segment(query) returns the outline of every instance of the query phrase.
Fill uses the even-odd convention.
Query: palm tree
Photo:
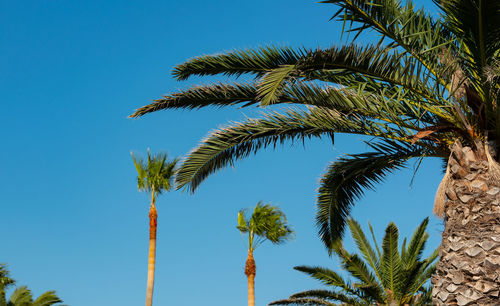
[[[256,272],[256,267],[253,255],[254,250],[262,243],[267,240],[274,244],[279,244],[284,242],[292,237],[293,231],[287,223],[286,217],[282,211],[278,208],[269,204],[263,204],[261,200],[255,207],[249,219],[245,218],[245,210],[239,210],[237,221],[238,223],[237,228],[242,233],[248,233],[248,255],[245,266],[245,272],[248,282],[248,306],[255,306],[255,296],[254,283]]]
[[[320,237],[329,250],[342,234],[352,207],[367,189],[371,189],[388,174],[406,166],[409,160],[436,156],[444,161],[446,172],[436,197],[435,212],[445,220],[440,260],[434,280],[434,304],[495,304],[498,298],[500,283],[495,271],[500,265],[500,257],[492,251],[500,247],[500,167],[498,163],[500,142],[500,37],[500,0],[447,0],[435,1],[442,14],[436,17],[414,7],[413,1],[383,0],[324,0],[339,8],[334,17],[343,22],[352,39],[341,46],[314,49],[270,46],[194,58],[174,68],[173,75],[179,80],[206,75],[249,76],[246,81],[209,84],[175,92],[138,109],[131,117],[138,117],[163,109],[196,109],[204,107],[247,106],[271,107],[278,104],[296,105],[296,107],[269,112],[258,119],[250,119],[212,132],[182,163],[177,178],[178,185],[194,191],[207,176],[264,148],[288,141],[301,141],[313,137],[332,137],[336,133],[368,135],[373,138],[366,153],[349,155],[331,163],[320,182],[317,206],[317,222]],[[361,46],[354,41],[360,34],[367,40],[375,36],[365,36],[368,30],[379,35],[372,45]]]
[[[337,243],[333,249],[341,261],[342,266],[357,282],[351,283],[338,274],[326,268],[306,266],[300,266],[293,268],[311,276],[326,285],[331,286],[333,290],[310,290],[294,294],[288,299],[273,302],[269,305],[334,305],[334,301],[349,305],[431,305],[431,289],[422,286],[429,281],[436,268],[434,262],[438,256],[438,248],[428,257],[422,260],[422,253],[429,235],[425,231],[428,224],[428,218],[426,218],[415,231],[407,246],[405,238],[401,247],[401,253],[398,249],[398,229],[394,223],[390,223],[386,228],[381,248],[377,244],[372,228],[370,229],[376,248],[372,247],[358,223],[352,219],[348,219],[348,227],[361,255],[347,252],[343,247],[341,243]]]
[[[173,186],[172,181],[175,173],[175,169],[178,159],[167,161],[167,155],[163,153],[159,153],[155,155],[151,155],[148,149],[146,162],[132,154],[132,158],[138,174],[137,181],[139,191],[146,191],[151,194],[151,198],[149,214],[149,246],[148,269],[147,285],[146,306],[151,306],[152,302],[154,283],[156,248],[157,222],[157,210],[155,204],[158,196],[165,191],[170,191]]]
[[[0,306],[49,306],[64,302],[56,295],[55,291],[49,291],[42,293],[39,297],[34,300],[31,291],[26,286],[22,286],[15,289],[8,300],[6,299],[5,290],[9,287],[15,284],[15,280],[11,279],[9,275],[9,272],[4,264],[0,264]],[[58,304],[62,306],[64,305]]]

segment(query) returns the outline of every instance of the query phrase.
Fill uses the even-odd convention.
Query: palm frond
[[[351,218],[347,222],[352,236],[358,248],[366,262],[370,265],[371,268],[375,273],[380,283],[381,281],[380,260],[375,253],[372,247],[368,241],[358,222]]]
[[[238,50],[223,54],[202,56],[194,58],[182,64],[175,67],[172,73],[177,80],[185,80],[194,75],[200,76],[222,74],[230,76],[239,76],[243,74],[253,74],[258,76],[262,75],[271,69],[285,65],[289,65],[294,63],[305,54],[305,51],[300,49],[293,49],[289,47],[269,46],[259,48],[243,50]]]
[[[361,197],[365,189],[372,189],[376,183],[381,182],[387,174],[404,167],[407,160],[413,157],[426,156],[431,156],[436,153],[420,148],[388,141],[384,144],[379,144],[374,146],[375,152],[351,155],[341,158],[329,166],[326,173],[321,179],[318,198],[316,223],[319,228],[319,234],[326,247],[330,248],[336,240],[342,236],[350,210],[355,201]]]
[[[382,269],[382,278],[384,286],[387,290],[390,290],[392,294],[396,294],[395,299],[396,298],[400,299],[401,297],[397,295],[399,293],[397,289],[400,285],[401,281],[401,275],[402,265],[398,248],[398,241],[399,237],[398,233],[398,229],[394,223],[390,223],[386,229],[384,238],[382,243],[383,255],[381,263]]]
[[[214,132],[201,143],[199,147],[192,151],[183,162],[175,178],[179,188],[189,185],[190,190],[194,191],[207,176],[228,165],[233,165],[234,161],[244,158],[261,149],[289,141],[300,140],[335,133],[350,133],[397,139],[403,141],[410,142],[410,135],[379,122],[353,116],[347,116],[335,111],[322,108],[310,108],[306,111],[290,109],[281,113],[272,112],[261,119],[249,119],[245,122],[230,126]]]
[[[62,303],[63,301],[57,296],[55,291],[47,291],[42,294],[34,301],[33,302],[32,306],[50,306],[58,303]]]
[[[268,305],[299,305],[318,306],[335,306],[336,304],[328,302],[324,300],[311,298],[291,298],[289,299],[285,299],[272,302]]]

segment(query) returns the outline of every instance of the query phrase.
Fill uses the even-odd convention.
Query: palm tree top
[[[253,251],[256,247],[266,240],[268,240],[274,244],[280,244],[292,239],[294,232],[288,224],[285,214],[278,208],[269,204],[265,204],[261,201],[257,203],[250,216],[247,218],[245,209],[238,212],[237,225],[238,230],[242,233],[248,233],[250,237],[249,240],[249,250]]]
[[[412,1],[385,0],[324,0],[338,8],[333,18],[344,23],[344,32],[350,32],[353,39],[341,45],[327,48],[301,48],[270,46],[197,57],[175,67],[172,75],[179,80],[185,80],[192,76],[225,75],[235,77],[234,81],[196,86],[170,94],[136,110],[130,117],[138,117],[163,109],[197,109],[205,107],[272,107],[278,104],[295,105],[287,110],[269,111],[262,117],[227,126],[212,133],[184,159],[176,177],[177,184],[194,190],[210,175],[258,151],[281,143],[301,141],[314,137],[332,137],[336,133],[367,135],[375,139],[369,143],[370,152],[346,156],[331,163],[320,182],[317,221],[320,235],[327,248],[342,235],[352,206],[363,194],[366,189],[371,189],[388,174],[405,167],[412,158],[437,157],[446,160],[450,154],[450,146],[457,140],[470,147],[478,147],[491,140],[494,149],[500,149],[500,15],[500,0],[457,0],[435,1],[442,15],[430,14],[415,7]],[[363,46],[354,40],[370,30],[379,36],[372,43]],[[238,76],[248,76],[243,83]]]
[[[175,173],[175,168],[179,159],[175,159],[171,161],[167,161],[167,153],[157,153],[152,155],[148,148],[147,156],[145,161],[131,153],[132,158],[138,174],[137,180],[138,188],[141,191],[153,192],[159,194],[160,194],[164,191],[169,191],[173,188],[172,179]]]

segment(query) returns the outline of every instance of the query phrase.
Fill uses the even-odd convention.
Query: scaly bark
[[[474,148],[464,147],[457,141],[452,148],[452,153],[449,160],[450,177],[446,185],[446,194],[447,200],[444,207],[444,216],[445,226],[436,274],[432,277],[433,289],[433,303],[437,305],[499,305],[500,273],[500,183],[497,171],[498,164],[494,161],[488,160],[486,151],[489,147],[477,142]]]
[[[248,306],[255,306],[255,282],[256,268],[255,261],[253,255],[253,253],[250,249],[248,252],[248,256],[246,261],[245,270],[245,275],[247,276],[248,286]]]
[[[151,204],[149,214],[150,226],[149,230],[150,234],[149,243],[148,271],[147,283],[147,287],[146,306],[152,306],[152,301],[154,285],[155,264],[156,246],[157,222],[157,211],[153,200]]]

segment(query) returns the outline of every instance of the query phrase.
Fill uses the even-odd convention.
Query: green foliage
[[[273,302],[269,305],[337,305],[333,302],[340,302],[347,305],[431,305],[431,290],[423,286],[430,278],[435,269],[433,262],[438,258],[438,248],[427,258],[423,259],[422,255],[428,236],[425,230],[428,224],[428,218],[426,218],[415,231],[407,247],[404,242],[399,252],[398,241],[398,229],[392,222],[387,226],[383,240],[381,251],[374,238],[375,250],[370,244],[359,224],[352,219],[348,219],[348,225],[353,239],[359,251],[359,255],[347,252],[339,241],[332,246],[332,251],[340,258],[342,267],[351,275],[355,282],[349,282],[333,271],[322,267],[300,266],[293,268],[308,275],[327,286],[332,287],[332,290],[311,290],[298,293],[293,295],[288,299]],[[370,227],[373,236],[373,231]]]
[[[412,1],[384,0],[326,0],[322,2],[336,6],[333,18],[344,24],[343,32],[353,39],[339,46],[313,49],[301,47],[271,46],[196,57],[174,68],[173,75],[179,80],[185,80],[192,76],[223,75],[237,78],[233,83],[196,86],[171,94],[137,110],[131,117],[139,117],[148,113],[164,109],[196,109],[204,107],[256,107],[271,108],[278,104],[294,104],[295,108],[280,108],[280,112],[266,111],[262,118],[236,123],[213,132],[192,151],[182,163],[176,181],[179,187],[189,188],[193,192],[211,174],[265,148],[274,148],[279,144],[301,142],[313,137],[327,137],[332,139],[335,132],[364,135],[374,138],[367,153],[345,156],[331,163],[321,180],[318,197],[317,223],[322,240],[328,249],[342,236],[351,208],[366,189],[371,189],[388,174],[404,167],[411,158],[438,157],[446,161],[450,153],[448,146],[458,139],[469,147],[490,139],[500,149],[500,33],[500,2],[496,0],[463,0],[435,1],[442,15],[430,14],[415,7]],[[356,41],[359,36],[368,39],[367,30],[379,35],[371,44],[363,46]],[[238,76],[247,76],[248,83],[237,82]]]
[[[248,233],[249,239],[249,250],[253,252],[257,246],[266,240],[268,240],[274,244],[280,244],[292,238],[293,234],[293,231],[287,223],[285,214],[278,208],[269,204],[264,204],[261,200],[255,207],[251,215],[247,219],[245,210],[241,210],[238,212],[237,223],[237,227],[240,232],[246,234]]]
[[[163,153],[159,153],[155,155],[151,155],[148,148],[146,161],[144,161],[133,154],[131,154],[135,166],[138,173],[137,181],[139,190],[144,191],[151,192],[154,200],[156,196],[164,191],[170,191],[173,187],[172,181],[175,174],[175,169],[178,159],[174,159],[173,161],[167,161],[167,154]]]
[[[6,289],[14,285],[15,281],[9,277],[9,272],[4,264],[0,264],[0,306],[48,306],[57,304],[61,306],[62,300],[57,296],[55,291],[49,291],[42,293],[39,297],[34,300],[31,291],[26,286],[22,286],[15,289],[7,301],[6,294]]]

